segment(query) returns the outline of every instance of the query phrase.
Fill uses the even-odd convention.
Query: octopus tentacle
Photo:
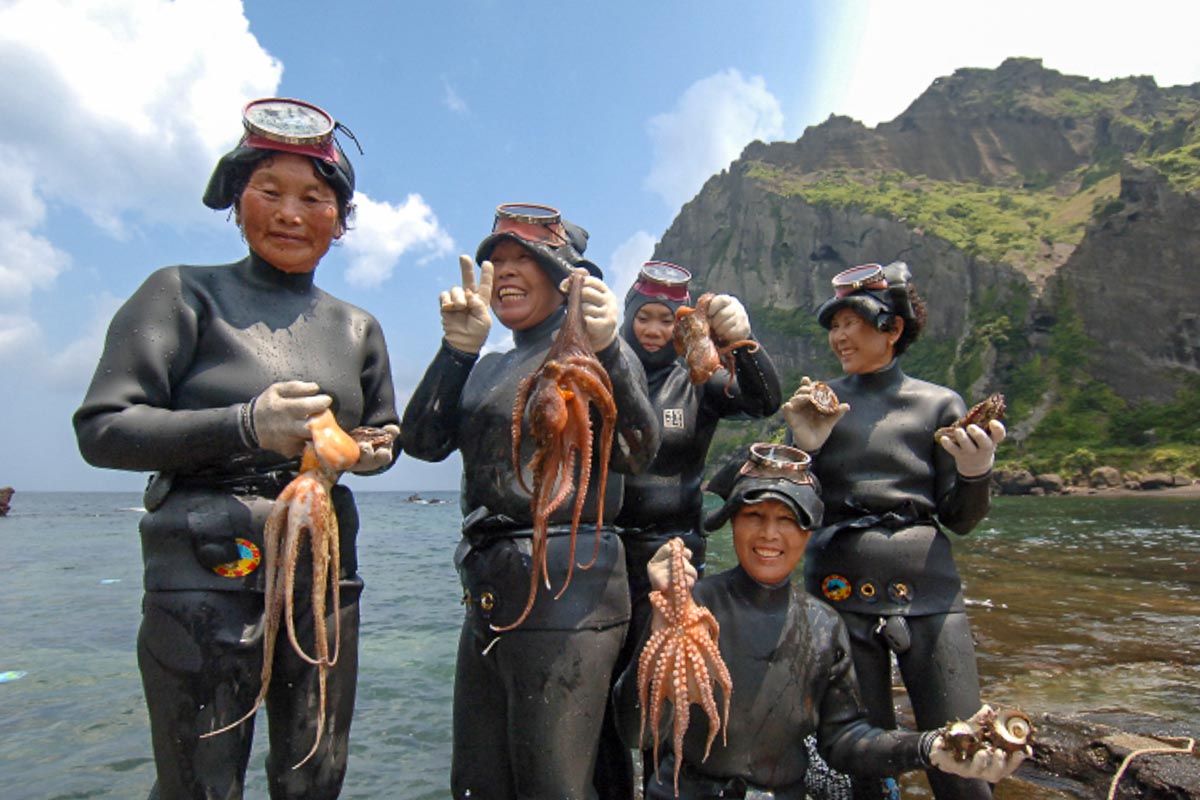
[[[652,634],[645,645],[638,664],[638,689],[641,708],[641,734],[643,740],[648,721],[654,737],[654,769],[657,774],[662,712],[668,700],[673,708],[672,737],[675,755],[675,791],[678,796],[679,771],[683,758],[683,741],[691,716],[690,706],[694,702],[699,703],[708,717],[708,732],[703,759],[707,758],[718,733],[724,743],[727,726],[732,679],[719,653],[719,624],[710,611],[695,604],[686,582],[683,540],[676,537],[670,540],[671,556],[671,579],[666,591],[652,591],[649,597],[655,611],[665,622],[665,626]],[[723,715],[717,708],[713,683],[721,687],[723,698]]]
[[[560,597],[570,583],[575,565],[576,536],[586,503],[592,467],[594,433],[589,406],[596,404],[603,422],[600,434],[600,501],[597,516],[597,539],[592,561],[580,568],[592,566],[598,556],[603,524],[603,497],[606,487],[606,473],[617,416],[611,380],[595,355],[586,334],[581,306],[583,281],[587,276],[586,270],[575,270],[570,278],[566,316],[552,346],[538,369],[520,382],[513,405],[513,464],[521,487],[530,494],[533,525],[530,592],[524,608],[515,621],[505,626],[491,625],[499,633],[519,626],[532,611],[540,581],[550,588],[547,543],[550,516],[575,492],[570,537],[570,552],[566,579],[555,597]],[[536,448],[529,465],[533,486],[527,484],[521,462],[522,430],[527,419]]]

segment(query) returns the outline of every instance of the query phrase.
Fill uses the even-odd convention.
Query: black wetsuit
[[[692,592],[696,602],[710,610],[720,626],[719,647],[733,683],[726,737],[718,736],[707,759],[703,759],[708,729],[707,716],[694,706],[684,742],[678,797],[685,800],[745,797],[748,791],[769,792],[777,800],[805,800],[805,777],[809,761],[804,739],[815,732],[821,755],[836,769],[867,775],[889,775],[921,767],[920,733],[882,730],[869,724],[858,692],[845,629],[837,614],[789,580],[776,587],[764,587],[739,566],[699,581]],[[616,695],[622,734],[633,747],[638,744],[637,662],[631,663],[620,680]],[[659,736],[663,751],[656,777],[647,785],[647,798],[674,798],[673,775],[675,765],[669,712]],[[719,709],[723,704],[722,689],[715,689]]]
[[[286,274],[254,255],[232,265],[171,267],[155,271],[114,316],[94,378],[74,419],[80,450],[88,462],[101,467],[156,472],[147,491],[141,524],[145,597],[137,650],[150,717],[158,780],[153,798],[240,798],[251,745],[253,722],[208,739],[198,737],[239,717],[250,708],[261,686],[263,596],[262,531],[274,497],[296,473],[298,461],[245,444],[239,419],[242,406],[277,380],[310,380],[333,397],[335,416],[344,429],[397,422],[388,356],[382,332],[373,316],[316,288],[312,273]],[[329,670],[326,731],[319,752],[302,767],[293,769],[314,743],[317,668],[300,660],[283,633],[277,643],[267,707],[271,744],[267,767],[271,798],[336,798],[344,777],[357,671],[358,599],[362,586],[356,559],[357,516],[351,490],[338,484],[333,493],[340,531],[341,641],[338,664]],[[306,609],[312,569],[297,569],[297,609]],[[308,651],[313,652],[310,614],[297,613],[298,635]],[[222,576],[212,567],[237,561],[243,575]]]
[[[825,511],[823,527],[814,531],[805,555],[806,588],[841,612],[851,638],[856,671],[872,723],[888,729],[896,726],[891,689],[891,652],[895,652],[919,728],[928,729],[971,716],[980,707],[980,691],[974,651],[959,577],[945,530],[967,535],[986,514],[990,505],[988,475],[967,479],[957,474],[953,458],[934,441],[935,429],[952,423],[966,411],[961,397],[950,389],[906,376],[895,361],[876,373],[846,375],[829,384],[850,408],[814,457],[813,470],[821,482]],[[982,780],[968,781],[930,769],[930,781],[938,799],[990,797],[990,787]]]
[[[650,617],[649,585],[645,567],[658,548],[672,537],[682,537],[692,553],[692,562],[703,575],[707,542],[701,526],[703,468],[711,441],[720,419],[737,416],[760,418],[776,412],[782,400],[779,379],[765,348],[740,348],[734,351],[736,378],[731,385],[728,372],[721,370],[699,387],[690,383],[686,366],[671,352],[647,353],[636,340],[628,310],[622,334],[646,369],[651,401],[662,427],[662,440],[656,458],[644,472],[626,478],[624,502],[617,523],[624,543],[632,606],[632,630],[640,630]],[[597,782],[602,797],[627,798],[632,793],[632,769],[627,753],[610,725],[606,727]],[[631,659],[638,641],[628,636],[615,669],[620,673]]]
[[[605,526],[594,565],[585,570],[576,567],[564,594],[555,599],[566,578],[573,493],[552,517],[547,552],[551,589],[541,585],[531,614],[516,630],[498,634],[489,626],[513,623],[525,606],[529,592],[532,519],[529,494],[520,487],[513,466],[511,425],[517,384],[540,366],[565,313],[562,307],[534,328],[514,332],[514,350],[477,359],[443,344],[406,409],[402,426],[405,452],[422,460],[439,461],[458,449],[463,461],[462,491],[463,537],[454,558],[465,590],[466,613],[456,663],[452,789],[455,798],[584,798],[594,796],[590,784],[610,675],[629,621],[629,597],[623,549],[610,524],[618,514],[623,488],[620,474],[610,473],[604,504]],[[620,339],[596,355],[611,377],[618,418],[610,467],[623,474],[644,468],[658,448],[659,429],[646,394],[644,371]],[[578,531],[577,563],[589,563],[595,548],[598,479],[605,466],[593,463],[587,503]],[[526,415],[520,463],[529,465],[534,447]],[[598,416],[593,412],[594,437],[600,435]]]

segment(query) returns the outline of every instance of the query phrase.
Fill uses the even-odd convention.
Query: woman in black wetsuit
[[[656,458],[643,473],[626,477],[624,502],[617,522],[625,548],[632,608],[632,630],[640,630],[650,613],[645,565],[662,544],[674,536],[683,538],[702,573],[707,541],[701,525],[702,494],[701,485],[707,452],[720,419],[732,417],[761,418],[775,413],[782,400],[779,378],[765,348],[740,347],[734,351],[736,377],[733,382],[723,368],[702,385],[693,385],[673,343],[676,310],[691,303],[688,284],[691,276],[686,269],[663,261],[645,262],[626,296],[621,335],[645,367],[651,400],[662,427],[662,440]],[[615,732],[606,737],[597,781],[602,797],[628,798],[632,791],[632,765]],[[750,320],[742,303],[731,295],[717,294],[708,306],[712,331],[724,342],[752,340]],[[637,643],[630,637],[623,648],[616,670],[623,670]]]
[[[319,109],[298,102],[267,100],[247,106],[247,135],[218,162],[203,198],[207,207],[232,209],[251,251],[242,261],[220,266],[174,266],[155,271],[114,316],[94,378],[74,419],[80,451],[95,466],[152,472],[140,528],[146,589],[137,655],[149,712],[157,775],[152,799],[241,798],[251,747],[253,720],[217,736],[199,738],[245,714],[259,693],[263,653],[263,527],[276,494],[296,475],[310,417],[331,407],[341,427],[386,426],[398,433],[388,355],[381,329],[373,316],[318,289],[313,282],[314,270],[333,240],[345,232],[354,189],[354,170],[333,137],[333,121]],[[316,731],[318,668],[301,660],[285,640],[276,649],[267,707],[271,744],[266,764],[271,798],[336,798],[344,778],[357,672],[358,600],[362,587],[356,560],[357,513],[350,489],[336,484],[332,493],[340,531],[340,659],[328,672],[326,727]],[[262,110],[319,121],[304,137],[252,123]],[[355,472],[375,473],[391,466],[393,447],[364,445]],[[297,613],[298,635],[307,652],[313,652],[312,619]],[[297,569],[297,606],[308,608],[306,569]],[[318,735],[323,739],[315,756],[296,769]],[[331,609],[326,623],[332,639],[336,623]]]
[[[621,507],[622,475],[645,468],[658,448],[659,428],[646,393],[645,374],[627,345],[617,337],[617,300],[601,280],[599,268],[582,258],[588,234],[547,207],[510,204],[499,207],[492,233],[481,242],[475,258],[482,268],[478,282],[470,257],[461,256],[462,284],[440,295],[444,341],[403,413],[403,450],[415,458],[436,462],[459,450],[463,464],[461,503],[464,519],[455,561],[463,585],[466,610],[456,663],[451,787],[454,798],[594,798],[591,782],[611,673],[629,621],[629,600],[623,548],[611,525]],[[617,410],[616,439],[610,464],[597,463],[600,447],[593,447],[592,478],[580,527],[582,560],[588,560],[601,502],[605,525],[595,563],[587,570],[576,569],[563,595],[554,599],[567,574],[573,495],[551,516],[547,552],[551,591],[542,586],[529,616],[516,629],[499,634],[491,627],[511,624],[522,612],[529,593],[532,520],[529,494],[521,488],[513,467],[512,426],[514,400],[520,381],[540,366],[566,314],[561,284],[576,266],[588,269],[582,304],[587,338],[610,378]],[[489,305],[503,325],[513,331],[513,349],[479,356],[490,328]],[[527,429],[522,438],[521,465],[529,465],[535,444]],[[611,468],[605,498],[596,497],[599,471]]]
[[[917,337],[925,321],[925,309],[905,264],[897,262],[888,266],[864,265],[834,277],[835,294],[816,312],[846,375],[829,383],[842,403],[832,414],[821,414],[812,403],[812,382],[806,377],[782,410],[796,444],[813,454],[813,470],[821,482],[826,511],[823,526],[814,530],[805,560],[806,589],[838,610],[849,632],[856,671],[871,723],[884,728],[896,727],[891,688],[891,658],[895,654],[919,727],[928,728],[972,714],[980,705],[979,678],[961,584],[946,530],[965,536],[989,510],[989,477],[996,447],[1005,437],[1004,425],[994,420],[985,429],[974,425],[935,442],[934,432],[965,414],[964,400],[950,389],[906,376],[898,358]],[[982,780],[967,781],[930,770],[929,779],[937,799],[991,797],[990,787]],[[878,797],[878,788],[856,780],[855,797]]]

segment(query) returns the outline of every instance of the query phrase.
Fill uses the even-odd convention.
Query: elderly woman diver
[[[336,122],[321,109],[300,101],[270,98],[246,106],[242,139],[216,165],[202,200],[217,211],[231,207],[250,253],[232,265],[167,267],[154,272],[114,315],[92,383],[73,420],[84,459],[99,467],[152,472],[141,524],[145,595],[137,650],[150,719],[157,780],[150,796],[171,800],[200,797],[241,798],[251,747],[254,710],[261,701],[269,713],[270,747],[266,765],[271,798],[336,798],[344,780],[357,673],[358,600],[363,584],[357,573],[355,503],[348,488],[333,484],[341,470],[375,474],[391,466],[398,429],[388,355],[382,331],[372,315],[316,288],[313,273],[332,242],[346,232],[355,182],[350,162],[334,137]],[[286,582],[277,569],[295,568],[294,604],[315,614],[294,613],[295,643],[272,647],[281,606],[263,593]],[[264,529],[282,527],[275,497],[310,493],[324,502],[308,510],[292,502],[288,536],[307,532],[313,542],[272,559],[280,542]],[[349,444],[334,467],[324,462],[314,431],[332,436],[362,425],[376,429],[372,440]],[[318,459],[302,468],[315,477],[302,491],[292,485],[307,450]],[[328,586],[311,577],[319,555],[330,573]]]

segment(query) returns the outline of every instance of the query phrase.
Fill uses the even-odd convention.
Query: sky
[[[963,67],[994,68],[1010,56],[1041,58],[1047,68],[1100,80],[1150,74],[1161,86],[1200,83],[1200,4],[1142,0],[1131,20],[1129,3],[936,0],[762,0],[609,0],[605,3],[477,0],[441,3],[277,0],[0,0],[0,271],[0,484],[31,491],[140,491],[146,475],[93,468],[80,458],[70,421],[90,382],[112,314],[154,269],[170,264],[224,264],[244,257],[246,248],[228,214],[209,210],[199,202],[213,165],[241,134],[241,109],[250,99],[293,96],[319,105],[354,132],[364,152],[342,137],[357,172],[356,225],[317,267],[320,287],[375,314],[387,337],[400,414],[442,337],[436,295],[459,281],[458,253],[473,253],[501,202],[552,204],[591,233],[588,251],[619,298],[685,203],[753,141],[793,141],[834,113],[874,125],[895,118],[936,79]],[[457,489],[461,466],[456,456],[433,466],[403,456],[385,476],[344,478],[356,491]],[[487,348],[505,348],[505,329],[495,322]]]

